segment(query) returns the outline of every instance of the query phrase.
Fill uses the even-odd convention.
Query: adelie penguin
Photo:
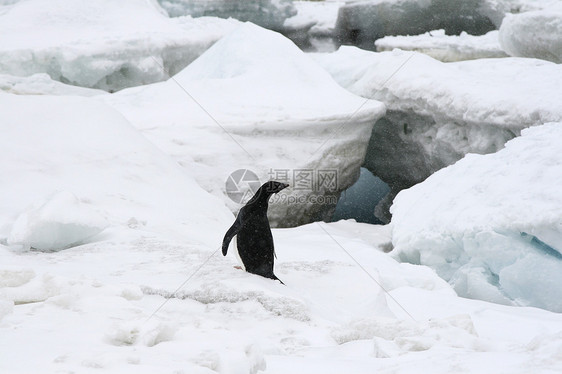
[[[273,272],[274,260],[275,256],[273,238],[267,216],[268,202],[272,194],[277,193],[290,185],[274,181],[268,181],[260,187],[254,195],[239,212],[235,221],[226,233],[223,240],[222,247],[222,253],[226,256],[229,244],[233,237],[237,237],[236,241],[238,252],[246,271],[255,274],[272,279],[277,280],[284,284]]]

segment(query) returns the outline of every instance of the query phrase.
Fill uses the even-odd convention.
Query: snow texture
[[[237,0],[208,0],[204,1],[196,0],[158,0],[161,6],[167,11],[170,16],[175,17],[189,15],[193,17],[210,16],[224,18],[233,18],[244,22],[248,21],[268,29],[279,30],[282,28],[283,24],[286,19],[295,15],[297,11],[293,5],[292,0],[259,0],[255,1]]]
[[[562,368],[557,331],[562,330],[561,315],[538,309],[510,307],[457,297],[448,284],[426,267],[397,262],[379,249],[390,240],[387,227],[342,221],[332,224],[313,224],[291,229],[273,230],[278,252],[277,269],[287,286],[232,268],[232,257],[213,256],[209,249],[200,245],[185,245],[184,240],[154,231],[149,239],[145,231],[116,229],[104,240],[59,252],[22,255],[0,245],[0,312],[4,353],[13,356],[33,350],[34,354],[23,360],[1,360],[1,372],[103,371],[110,373],[147,373],[156,371],[202,373],[283,373],[289,371],[335,373],[346,371],[369,373],[391,369],[406,372],[449,373],[461,367],[468,373],[481,373],[483,368],[496,368],[515,373],[526,373],[529,367],[542,372],[555,372]],[[215,213],[210,210],[197,216],[208,217]],[[350,256],[362,265],[363,271]]]
[[[225,193],[225,183],[230,174],[239,169],[247,169],[256,173],[262,183],[272,178],[289,183],[292,188],[275,196],[270,205],[269,211],[272,224],[280,226],[292,226],[331,217],[338,195],[357,180],[373,125],[385,112],[383,103],[358,97],[343,89],[319,66],[282,35],[247,23],[222,39],[180,73],[167,82],[125,90],[111,96],[101,97],[119,111],[150,140],[192,173],[204,189],[222,198],[235,212],[241,207],[240,203],[231,201]],[[335,185],[329,186],[317,183],[318,175],[310,174],[318,170],[329,170],[335,174]],[[309,172],[308,183],[297,179],[300,171]],[[245,192],[249,186],[241,185]]]
[[[90,87],[113,91],[132,86],[165,80],[186,66],[236,25],[237,21],[212,18],[192,19],[188,17],[172,19],[165,16],[157,4],[142,0],[124,0],[117,3],[110,0],[78,0],[69,2],[64,0],[25,0],[6,6],[0,12],[0,72],[20,76],[27,76],[37,73],[47,73],[52,79],[77,86]]]
[[[233,218],[224,205],[201,189],[189,175],[143,137],[116,111],[104,104],[89,98],[57,96],[29,96],[0,93],[0,116],[2,160],[0,172],[10,182],[0,184],[0,241],[25,244],[42,249],[60,249],[81,241],[105,228],[104,219],[112,226],[166,227],[172,232],[182,232],[187,222],[194,227],[201,226],[199,235],[195,230],[192,240],[219,246],[219,240],[212,238],[210,242],[203,227],[212,226],[227,228]],[[195,216],[210,209],[215,210],[215,217],[209,221]]]
[[[499,34],[500,42],[503,49],[509,54],[513,56],[538,58],[548,60],[557,63],[562,63],[562,3],[545,9],[507,16],[502,23]]]
[[[493,153],[502,148],[505,142],[520,134],[523,128],[562,120],[562,91],[559,83],[562,79],[562,66],[545,61],[518,58],[484,59],[450,63],[443,63],[423,54],[398,50],[378,53],[365,51],[352,47],[341,47],[337,52],[328,54],[317,54],[313,56],[344,87],[361,96],[382,101],[387,107],[387,115],[375,125],[366,158],[365,166],[389,185],[396,192],[420,182],[437,170],[453,163],[468,153]],[[385,215],[384,203],[377,216],[380,218]],[[390,203],[393,196],[391,193],[385,203]]]
[[[408,36],[387,36],[376,41],[375,43],[377,51],[391,51],[396,48],[403,50],[414,51],[423,53],[443,62],[451,62],[476,59],[506,57],[508,56],[501,48],[499,43],[497,30],[491,31],[484,35],[478,36],[470,35],[464,32],[459,35],[446,35],[445,30],[441,29],[425,33],[420,35]]]
[[[558,312],[562,311],[562,291],[558,285],[562,282],[562,196],[559,191],[562,184],[562,169],[560,165],[560,143],[562,139],[562,123],[552,123],[523,130],[522,136],[507,143],[505,148],[492,155],[468,155],[460,161],[434,174],[422,183],[399,193],[392,207],[392,238],[395,256],[402,260],[430,266],[454,286],[460,296],[507,303],[536,306]]]
[[[53,195],[41,206],[31,208],[23,213],[16,219],[7,243],[11,245],[17,244],[40,250],[57,250],[83,243],[105,229],[108,225],[104,217],[91,208],[81,202],[71,193],[64,190]]]

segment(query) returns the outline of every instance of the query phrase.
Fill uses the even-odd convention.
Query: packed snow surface
[[[343,1],[295,1],[294,4],[297,10],[297,14],[292,17],[284,21],[284,28],[291,29],[303,29],[307,27],[310,28],[309,33],[315,36],[331,36],[334,32],[336,22],[339,8],[346,3]]]
[[[292,188],[279,194],[270,206],[270,218],[275,225],[290,226],[330,218],[340,192],[350,186],[357,180],[373,125],[385,112],[383,103],[356,96],[343,89],[319,66],[287,39],[280,34],[246,23],[222,39],[181,72],[166,82],[127,90],[101,98],[119,111],[148,138],[192,173],[206,190],[222,198],[235,212],[241,207],[240,203],[231,201],[225,193],[225,183],[230,174],[239,169],[247,169],[257,174],[262,183],[271,178],[288,182]],[[327,186],[321,183],[319,170],[333,173],[333,185]],[[241,188],[248,189],[244,183]]]
[[[51,250],[64,249],[85,242],[102,231],[108,226],[105,218],[87,205],[82,203],[76,196],[67,191],[61,191],[48,198],[46,202],[38,207],[34,207],[24,212],[16,219],[8,240],[9,245],[20,244],[26,249]]]
[[[464,32],[459,35],[446,35],[445,30],[441,29],[425,33],[420,35],[404,36],[387,36],[376,41],[375,43],[377,51],[391,51],[396,48],[404,50],[415,51],[423,53],[443,62],[448,62],[487,58],[507,57],[508,56],[501,48],[499,43],[497,30],[491,31],[483,35],[470,35]]]
[[[525,373],[529,370],[554,373],[562,369],[562,361],[559,355],[562,316],[540,309],[512,307],[459,298],[448,285],[427,267],[398,263],[381,250],[389,241],[388,228],[342,221],[334,224],[316,223],[292,229],[274,229],[277,253],[276,272],[287,286],[235,269],[235,258],[221,256],[208,247],[186,243],[185,237],[165,235],[139,227],[116,229],[104,240],[54,253],[29,252],[21,255],[0,244],[0,340],[5,356],[14,357],[32,351],[24,360],[1,360],[0,371],[8,373],[53,373],[61,371],[123,373],[184,372],[195,373],[317,373],[370,373],[383,371],[449,373],[462,367],[464,372],[479,373],[492,369],[505,370],[511,373]]]
[[[557,63],[562,63],[562,4],[558,4],[544,9],[519,14],[509,15],[503,20],[499,33],[499,37],[502,48],[508,53],[513,56],[524,57],[530,57],[548,60]]]
[[[192,19],[188,17],[171,19],[164,15],[157,4],[143,0],[124,0],[117,2],[109,0],[26,0],[4,7],[0,13],[0,72],[20,76],[27,76],[37,73],[46,73],[56,80],[79,86],[98,88],[111,91],[133,86],[164,80],[179,71],[197,57],[217,40],[237,25],[237,21],[212,18]]]
[[[468,155],[460,161],[434,174],[422,183],[399,193],[392,207],[393,242],[396,255],[402,260],[430,266],[453,285],[459,295],[493,301],[536,306],[558,312],[562,311],[562,245],[562,168],[560,162],[560,146],[562,139],[562,123],[552,123],[523,130],[522,136],[507,143],[505,149],[490,155]]]

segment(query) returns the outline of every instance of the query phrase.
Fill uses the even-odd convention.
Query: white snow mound
[[[501,25],[499,33],[499,38],[501,46],[507,53],[513,56],[538,58],[548,60],[557,63],[562,63],[562,5],[559,4],[545,9],[506,16]]]
[[[422,183],[398,194],[391,209],[393,230],[392,239],[395,249],[395,256],[404,261],[431,266],[441,276],[452,284],[460,296],[499,302],[535,306],[558,312],[562,311],[562,290],[559,286],[562,281],[562,208],[562,169],[560,165],[560,143],[562,139],[562,123],[552,123],[524,130],[522,136],[507,143],[505,149],[490,155],[469,155],[455,164],[437,172]]]
[[[172,160],[144,138],[115,110],[92,98],[58,96],[14,95],[0,92],[0,148],[2,152],[0,172],[10,183],[0,183],[0,240],[10,237],[10,243],[23,243],[51,249],[67,246],[97,232],[105,226],[94,211],[104,216],[111,226],[134,227],[180,233],[197,242],[204,242],[216,248],[221,240],[208,233],[221,229],[232,221],[232,216],[223,204],[201,189],[193,179]],[[39,201],[48,201],[43,205],[29,210],[30,205]],[[69,192],[53,195],[59,191],[69,191],[77,197],[80,203]]]
[[[91,207],[83,203],[74,195],[67,191],[62,191],[53,195],[43,204],[37,208],[31,208],[20,215],[15,222],[8,240],[9,245],[19,244],[27,248],[32,248],[49,251],[62,249],[87,242],[92,237],[103,231],[108,225],[108,221]]]
[[[225,196],[225,183],[230,174],[239,169],[248,169],[256,173],[262,183],[271,178],[287,182],[295,188],[289,191],[295,202],[283,193],[278,202],[270,205],[270,218],[274,224],[295,225],[330,217],[340,192],[355,182],[365,155],[367,144],[374,122],[384,114],[385,108],[382,103],[361,98],[340,87],[326,72],[286,38],[277,33],[246,23],[219,41],[194,62],[167,82],[123,91],[101,98],[119,111],[150,140],[166,153],[171,155],[182,165],[192,171],[203,188],[222,198],[235,211],[242,207]],[[318,170],[329,170],[338,175],[333,186],[317,185]],[[308,172],[308,179],[298,181],[295,177],[301,171]]]

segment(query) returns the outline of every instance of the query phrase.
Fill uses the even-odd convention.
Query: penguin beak
[[[282,183],[281,184],[277,192],[279,192],[284,189],[290,186],[288,185],[290,184],[286,184]]]

